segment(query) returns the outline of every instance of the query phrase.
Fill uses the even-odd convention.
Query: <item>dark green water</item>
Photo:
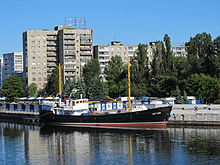
[[[134,164],[155,165],[159,164],[164,165],[188,165],[192,164],[205,165],[209,164],[211,165],[220,164],[220,129],[208,128],[171,128],[164,130],[128,131],[116,131],[89,129],[74,129],[55,127],[41,127],[4,123],[0,123],[0,165],[60,165],[64,164],[71,165],[77,164],[82,165],[121,165]]]

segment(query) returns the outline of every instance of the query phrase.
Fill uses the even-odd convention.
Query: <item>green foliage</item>
[[[204,74],[192,74],[187,80],[187,89],[189,94],[192,95],[197,96],[195,97],[199,99],[204,103],[212,103],[219,98],[218,97],[218,96],[220,88],[220,83],[218,79]]]
[[[163,68],[164,67],[163,62],[163,55],[165,54],[165,50],[163,42],[159,41],[155,42],[151,47],[151,48],[153,51],[153,59],[151,63],[151,76],[154,77],[152,76],[157,76],[163,74],[165,72]]]
[[[71,96],[72,90],[76,89],[77,85],[76,84],[76,80],[74,79],[70,79],[66,80],[65,84],[63,86],[63,91],[62,91],[64,99],[65,98],[69,98]]]
[[[43,87],[42,89],[38,89],[37,91],[37,95],[38,97],[42,97],[47,95],[45,89]]]
[[[183,97],[181,95],[181,91],[180,91],[178,86],[176,86],[176,103],[179,104],[183,104],[184,100],[183,102]]]
[[[179,79],[177,80],[181,80],[186,79],[189,73],[189,67],[187,57],[183,56],[177,56],[173,58],[174,62],[174,67],[173,74]]]
[[[101,73],[99,62],[97,59],[92,59],[86,63],[83,68],[83,72],[82,76],[84,80],[84,82],[86,86],[86,88],[89,87],[90,83],[92,78],[99,77]]]
[[[200,73],[209,74],[211,73],[212,63],[210,59],[212,55],[213,51],[212,50],[212,40],[211,35],[206,33],[201,33],[203,34],[198,34],[194,37],[189,39],[191,40],[190,41],[186,43],[187,51],[188,55],[188,60],[190,68],[190,73]]]
[[[89,99],[100,99],[104,97],[103,94],[104,94],[103,83],[101,80],[100,76],[101,72],[99,63],[97,59],[91,59],[91,60],[87,62],[83,68],[83,78],[85,85],[84,87],[86,95]]]
[[[162,63],[164,72],[166,75],[172,75],[173,67],[174,67],[173,64],[173,58],[174,58],[171,47],[170,36],[169,38],[168,34],[165,34],[164,39],[165,47],[165,51],[163,55],[163,59]]]
[[[184,89],[183,94],[184,94],[183,97],[183,103],[185,104],[189,104],[189,100],[188,100],[186,91]]]
[[[82,78],[81,78],[77,81],[76,86],[76,94],[75,92],[74,97],[79,98],[80,98],[82,94],[83,97],[86,97],[85,84]]]
[[[59,92],[59,73],[58,68],[59,67],[55,68],[49,76],[48,75],[47,82],[44,87],[44,90],[40,91],[43,93],[40,93],[45,95],[43,96],[56,96]]]
[[[104,84],[100,79],[99,77],[95,77],[93,78],[92,78],[90,83],[91,83],[87,91],[89,99],[100,99],[104,98],[107,94],[104,90]]]
[[[216,38],[213,42],[213,51],[214,51],[212,56],[210,57],[211,63],[212,61],[211,70],[210,68],[211,72],[211,75],[215,76],[220,77],[220,36]]]
[[[178,86],[176,86],[176,92],[175,90],[176,94],[176,103],[179,104],[188,104],[189,102],[187,98],[187,94],[185,90],[183,91],[183,95],[182,97],[181,92]]]
[[[157,76],[152,79],[150,85],[150,91],[149,91],[151,95],[151,96],[164,97],[168,97],[172,95],[174,92],[175,94],[175,88],[177,83],[177,79],[175,77],[171,76],[164,76],[160,75],[162,76]]]
[[[5,97],[6,97],[6,101],[11,102],[16,102],[18,97],[19,98],[25,96],[25,85],[24,80],[20,77],[16,75],[13,75],[9,77],[3,82],[2,92]]]
[[[104,72],[105,76],[106,81],[107,79],[107,84],[109,96],[115,98],[121,96],[127,96],[127,91],[126,93],[127,85],[127,77],[126,79],[127,74],[126,65],[122,62],[122,58],[119,56],[113,56],[109,62],[109,65],[105,68]]]
[[[131,73],[132,91],[132,96],[138,97],[142,96],[146,96],[147,92],[148,80],[149,75],[148,58],[148,54],[147,49],[148,51],[148,47],[147,45],[139,44],[138,47],[136,54],[137,55],[133,57],[131,61]]]
[[[35,83],[31,83],[28,87],[28,96],[31,97],[35,97],[37,94],[37,85]]]

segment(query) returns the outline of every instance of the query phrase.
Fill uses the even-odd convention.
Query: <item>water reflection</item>
[[[51,145],[56,147],[49,149],[50,155],[59,155],[55,152],[62,151],[62,160],[68,161],[68,163],[81,164],[115,164],[117,161],[117,164],[132,164],[134,158],[139,158],[139,155],[143,155],[147,153],[152,153],[156,151],[162,151],[168,149],[170,145],[167,141],[168,134],[168,130],[160,131],[143,131],[145,132],[135,131],[104,130],[100,129],[99,130],[89,129],[75,129],[59,127],[46,127],[42,128],[40,133],[44,138],[48,144],[55,143]],[[140,159],[140,161],[145,161],[144,159]],[[63,163],[59,159],[59,163]],[[134,162],[137,163],[138,159]],[[154,147],[156,144],[157,148]],[[150,160],[145,160],[148,162]]]
[[[122,164],[190,164],[219,164],[220,162],[218,159],[220,155],[220,136],[219,138],[220,129],[215,129],[205,128],[201,129],[193,128],[170,128],[166,130],[131,131],[123,130],[122,131],[116,130],[90,129],[78,129],[59,127],[41,127],[14,124],[4,123],[0,123],[0,162],[4,162],[4,164],[49,164],[53,165],[60,164],[81,164],[85,165],[90,164]]]

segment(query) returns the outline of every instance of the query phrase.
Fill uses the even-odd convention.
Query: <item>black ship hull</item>
[[[84,116],[62,115],[57,115],[55,114],[51,111],[45,110],[41,110],[40,113],[40,118],[43,123],[51,125],[67,126],[78,127],[104,128],[113,128],[136,129],[141,128],[139,129],[148,128],[162,128],[166,127],[168,118],[169,118],[172,107],[170,106],[166,106],[168,107],[160,107],[152,109],[145,110],[133,112],[129,112],[114,114],[106,114],[98,115]]]

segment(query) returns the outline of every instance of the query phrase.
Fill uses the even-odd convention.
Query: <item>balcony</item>
[[[57,60],[57,58],[55,57],[48,57],[47,60],[49,62],[56,62]]]
[[[81,40],[80,43],[80,45],[92,45],[92,41],[85,40],[87,41]]]
[[[56,47],[47,47],[47,51],[56,51],[57,50]]]
[[[75,39],[75,35],[64,35],[64,39]]]
[[[80,39],[83,40],[91,40],[92,38],[92,36],[81,36]]]
[[[47,42],[47,45],[50,46],[56,46],[57,45],[56,42]]]
[[[52,52],[48,52],[47,55],[49,57],[56,57],[57,55],[57,54]]]
[[[75,46],[76,42],[74,41],[72,42],[68,41],[64,41],[64,45],[71,45]]]
[[[75,50],[75,46],[65,46],[64,49],[67,50]]]
[[[92,52],[90,51],[82,51],[81,50],[80,55],[87,56],[91,56],[92,54]]]
[[[88,46],[82,46],[81,45],[80,50],[86,50],[91,51],[92,49],[92,47]]]
[[[65,60],[71,60],[69,59],[74,60],[76,59],[76,56],[74,55],[67,55],[69,56],[65,55]]]
[[[66,61],[64,62],[65,66],[70,66],[74,67],[76,64],[76,62],[70,61]]]
[[[55,36],[47,36],[46,40],[47,38],[47,41],[53,41],[57,40],[57,37]]]
[[[56,63],[52,62],[51,63],[47,63],[47,67],[56,67],[58,65]]]
[[[74,72],[76,69],[76,67],[72,68],[65,68],[64,71],[67,72]]]
[[[64,55],[67,56],[75,56],[76,54],[76,52],[74,51],[70,51],[72,52],[65,52]]]

